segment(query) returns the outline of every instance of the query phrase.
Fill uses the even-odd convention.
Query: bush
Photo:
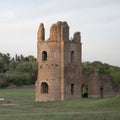
[[[8,83],[11,84],[11,83],[18,86],[23,85],[27,85],[32,84],[32,79],[30,74],[28,73],[12,72],[8,73],[7,74]]]
[[[8,81],[6,81],[0,84],[0,88],[5,88],[9,86],[10,85]]]

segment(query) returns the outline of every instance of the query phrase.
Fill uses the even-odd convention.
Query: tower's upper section
[[[38,38],[37,37],[38,41],[38,42],[46,40],[45,39],[45,31],[43,23],[41,23],[38,30],[37,36]]]
[[[57,42],[60,41],[65,41],[65,42],[69,41],[69,27],[67,23],[68,22],[64,22],[58,21],[58,22],[52,25],[50,29],[50,35],[47,41],[46,42],[49,41]],[[45,42],[45,31],[43,23],[41,23],[38,30],[38,35],[37,33],[38,37],[37,35],[38,41],[39,42],[43,42],[44,41]],[[80,43],[81,39],[80,32],[75,32],[77,33],[74,33],[72,41],[77,42],[75,43]]]

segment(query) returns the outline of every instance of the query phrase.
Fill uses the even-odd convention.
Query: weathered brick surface
[[[95,98],[112,96],[116,95],[118,89],[116,89],[117,87],[111,81],[109,77],[105,75],[101,75],[96,72],[95,72],[91,74],[82,74],[81,57],[82,44],[81,43],[81,37],[80,32],[78,32],[74,33],[72,40],[69,40],[69,27],[67,23],[65,22],[61,22],[59,21],[51,26],[50,31],[50,36],[46,41],[45,38],[45,31],[44,26],[41,22],[39,29],[38,30],[37,38],[38,40],[37,44],[38,66],[38,77],[36,83],[36,91],[35,89],[36,97],[36,101],[45,101],[62,100],[67,99],[80,98],[82,95],[81,89],[84,84],[88,87],[88,97],[93,97]]]
[[[114,83],[113,83],[108,75],[97,73],[99,72],[96,72],[88,74],[84,73],[82,75],[82,84],[87,85],[88,87],[88,97],[98,98],[105,97],[116,96],[118,92],[118,85]],[[102,87],[102,91],[101,89]],[[101,95],[102,93],[102,97]]]
[[[75,33],[72,41],[69,40],[69,27],[67,23],[65,22],[56,22],[58,23],[52,25],[50,31],[50,36],[47,40],[43,39],[45,38],[44,33],[44,26],[45,25],[41,24],[38,31],[38,41],[37,45],[38,51],[38,78],[36,82],[36,101],[40,101],[57,100],[61,100],[73,98],[81,97],[81,91],[80,93],[81,88],[80,84],[81,76],[81,52],[80,33],[78,32]],[[48,93],[41,93],[41,83],[44,82],[48,84]],[[47,52],[47,60],[45,61],[42,60],[42,52],[45,51]],[[74,52],[71,59],[71,54],[72,50]],[[71,60],[72,58],[72,62]]]

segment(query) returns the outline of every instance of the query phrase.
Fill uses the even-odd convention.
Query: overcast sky
[[[45,26],[46,32],[46,39],[48,39],[50,26],[58,21],[67,21],[70,27],[70,37],[72,37],[73,33],[80,30],[82,37],[83,48],[82,57],[82,61],[102,61],[103,63],[107,63],[112,65],[116,65],[120,66],[120,0],[0,0],[0,52],[5,53],[10,53],[13,57],[16,53],[19,54],[28,55],[32,55],[36,56],[37,52],[36,48],[37,38],[37,31],[40,23],[43,22]]]

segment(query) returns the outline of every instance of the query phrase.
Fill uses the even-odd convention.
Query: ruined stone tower
[[[72,40],[69,40],[69,27],[67,23],[68,22],[56,22],[58,23],[52,25],[50,31],[50,36],[46,41],[45,38],[45,31],[44,26],[41,22],[38,32],[37,37],[38,41],[37,43],[38,63],[38,77],[36,83],[36,101],[47,101],[60,100],[76,98],[80,98],[81,96],[81,69],[82,71],[81,64],[81,39],[80,32],[76,32],[74,35]]]

